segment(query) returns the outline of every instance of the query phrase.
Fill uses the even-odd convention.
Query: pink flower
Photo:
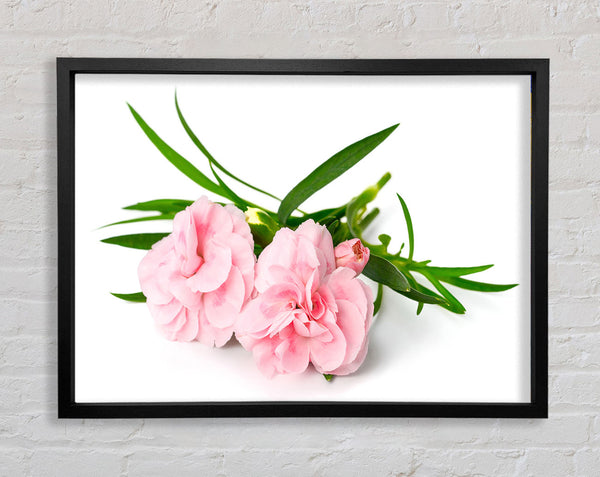
[[[325,227],[310,220],[305,222],[295,231],[285,228],[278,231],[271,244],[264,249],[257,262],[255,281],[257,297],[248,303],[239,321],[236,336],[245,348],[252,351],[259,369],[268,376],[289,373],[301,373],[307,369],[309,362],[321,373],[341,375],[352,373],[362,364],[367,352],[367,335],[373,315],[373,297],[371,291],[357,276],[353,269],[345,267],[336,268],[334,250],[331,236]]]
[[[355,271],[356,275],[358,275],[362,272],[368,261],[370,256],[370,250],[362,244],[358,237],[341,243],[334,250],[337,267],[348,267]]]
[[[160,331],[170,340],[189,341],[196,339],[211,346],[221,346],[229,340],[240,312],[253,291],[255,258],[253,250],[253,239],[242,212],[234,206],[228,205],[224,207],[202,197],[193,204],[177,214],[173,221],[173,232],[153,246],[138,266],[138,277],[150,311]]]

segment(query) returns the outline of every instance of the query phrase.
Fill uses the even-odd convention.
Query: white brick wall
[[[5,0],[0,4],[0,351],[0,476],[214,475],[496,475],[600,475],[600,222],[600,2],[589,0],[415,1],[377,0],[230,0],[226,1],[72,0]],[[56,163],[54,58],[58,56],[406,58],[425,57],[551,57],[550,229],[550,419],[546,421],[399,419],[342,419],[62,421],[56,420]]]

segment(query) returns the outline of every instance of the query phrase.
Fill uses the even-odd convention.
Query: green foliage
[[[392,177],[388,172],[375,184],[339,207],[327,208],[310,213],[300,211],[299,207],[312,195],[342,175],[365,157],[387,138],[397,128],[397,124],[355,142],[326,160],[295,186],[282,200],[236,176],[215,159],[191,128],[183,115],[175,94],[175,107],[181,124],[190,139],[206,158],[215,181],[213,181],[161,139],[132,106],[128,105],[135,120],[144,133],[165,158],[187,177],[204,189],[220,196],[246,211],[247,219],[255,240],[255,252],[258,256],[271,241],[276,231],[283,226],[294,228],[309,219],[326,226],[336,244],[353,237],[359,238],[370,250],[370,259],[362,273],[379,284],[373,312],[378,313],[382,302],[384,286],[408,298],[417,302],[417,315],[422,312],[425,304],[438,305],[454,313],[465,314],[465,308],[444,284],[479,292],[500,292],[514,288],[516,284],[493,284],[465,279],[464,276],[482,272],[493,266],[487,265],[468,267],[442,267],[430,266],[430,260],[414,261],[415,239],[412,220],[406,201],[397,193],[406,224],[408,239],[408,257],[401,256],[404,243],[396,253],[389,252],[391,236],[385,233],[379,235],[380,244],[369,244],[361,235],[376,219],[380,212],[376,207],[369,210],[369,205]],[[160,220],[172,220],[176,214],[191,205],[193,201],[178,199],[157,199],[126,206],[126,210],[158,213],[115,222],[106,226]],[[102,242],[131,248],[147,250],[169,233],[141,233],[105,238]],[[224,178],[228,178],[280,202],[277,213],[246,200],[225,183]],[[112,293],[115,297],[128,301],[145,302],[143,294],[139,292],[130,294]],[[428,282],[433,290],[416,279],[416,273]],[[324,379],[331,380],[333,376],[325,374]]]
[[[157,242],[163,238],[169,235],[169,233],[142,233],[138,234],[133,234],[116,236],[103,239],[100,242],[117,245],[124,247],[137,249],[148,250]]]
[[[141,291],[136,293],[126,294],[116,293],[112,293],[110,294],[122,300],[132,302],[139,303],[146,302],[146,298]]]
[[[334,180],[356,164],[386,139],[398,126],[397,124],[354,143],[340,151],[324,162],[314,170],[291,190],[281,202],[278,212],[278,216],[281,223],[285,225],[290,214],[305,201],[316,192]]]

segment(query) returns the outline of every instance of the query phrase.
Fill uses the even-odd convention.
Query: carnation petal
[[[147,253],[141,261],[138,267],[138,278],[142,291],[149,301],[158,304],[166,304],[170,302],[173,297],[169,290],[169,277],[171,273],[169,263],[172,259],[173,255],[173,240],[171,236],[167,236],[160,241],[153,245],[152,249]]]
[[[222,205],[213,203],[204,196],[186,209],[192,213],[195,220],[196,232],[198,239],[198,252],[202,257],[206,253],[205,248],[206,243],[211,240],[216,233],[228,234],[232,232],[233,228],[232,220],[229,214]]]
[[[258,291],[262,293],[272,285],[277,283],[277,280],[272,277],[270,273],[271,267],[275,265],[291,270],[295,263],[297,239],[293,231],[287,228],[283,228],[276,232],[272,242],[264,249],[260,255],[256,265],[256,274],[255,285]]]
[[[178,339],[178,334],[179,330],[183,327],[187,319],[186,312],[185,308],[182,308],[178,314],[169,323],[163,324],[156,324],[164,336],[169,340],[174,341]]]
[[[318,271],[320,276],[324,276],[326,272],[326,265],[321,262],[318,257],[317,250],[309,240],[301,236],[298,241],[297,248],[296,261],[293,268],[305,284],[316,269]]]
[[[302,337],[296,336],[295,338],[284,341],[276,348],[275,353],[280,359],[281,370],[287,373],[301,373],[307,369],[309,362],[309,348],[307,340]]]
[[[228,277],[232,263],[232,254],[230,249],[215,241],[211,240],[206,244],[204,254],[204,262],[193,276],[187,279],[187,283],[191,290],[205,293],[214,291],[222,285]]]
[[[362,287],[367,298],[367,312],[365,322],[365,336],[360,350],[355,358],[350,362],[344,364],[331,372],[331,374],[340,375],[345,375],[353,373],[361,366],[365,359],[368,351],[368,332],[372,322],[374,306],[373,301],[373,295],[371,290],[367,285],[360,281]]]
[[[178,315],[182,308],[182,304],[178,300],[174,299],[167,304],[156,304],[151,302],[147,302],[147,305],[156,323],[161,324],[166,324],[170,322]]]
[[[216,290],[203,295],[203,309],[208,322],[212,325],[222,329],[233,326],[238,316],[244,300],[244,283],[241,273],[236,267],[232,267],[229,276],[222,286]]]
[[[351,363],[344,364],[334,370],[330,371],[329,374],[339,375],[337,376],[347,375],[353,373],[358,370],[363,363],[367,355],[368,351],[368,341],[369,340],[365,339],[364,343],[355,359]]]
[[[261,340],[253,347],[252,351],[257,366],[264,375],[271,378],[280,371],[278,368],[278,360],[275,355],[275,349],[277,345],[277,340]]]
[[[252,246],[254,242],[251,232],[250,228],[247,222],[244,213],[240,209],[235,206],[231,204],[225,205],[225,209],[229,214],[232,220],[233,228],[233,232],[241,236]]]
[[[301,224],[297,229],[296,232],[300,235],[307,238],[316,248],[319,252],[319,257],[324,267],[324,272],[327,274],[332,273],[335,268],[335,258],[333,245],[333,241],[331,235],[325,226],[316,223],[311,219]]]
[[[180,271],[184,276],[188,277],[195,273],[203,260],[198,256],[198,237],[196,233],[196,228],[194,216],[188,208],[176,215],[173,221],[173,231],[172,235],[175,251],[178,257],[178,262]]]
[[[247,303],[243,309],[236,323],[236,335],[244,347],[247,349],[243,340],[247,335],[254,339],[264,338],[268,333],[268,329],[271,323],[271,320],[267,318],[261,309],[262,301],[262,297],[259,297]]]
[[[190,288],[188,279],[180,275],[174,275],[171,276],[169,287],[173,297],[181,302],[185,306],[191,308],[200,306],[202,294],[194,291]]]
[[[322,373],[326,373],[340,366],[344,361],[347,346],[345,336],[336,324],[329,324],[328,328],[333,338],[327,342],[322,342],[317,339],[311,340],[310,347],[310,357],[311,361],[317,370]]]
[[[215,240],[222,245],[228,247],[231,251],[232,261],[232,265],[240,270],[244,283],[244,299],[247,300],[250,296],[254,288],[254,270],[256,262],[252,242],[249,243],[242,235],[232,234],[228,235],[216,235]]]
[[[268,318],[272,318],[281,312],[286,311],[290,311],[295,308],[297,304],[302,302],[302,293],[295,284],[287,282],[283,282],[269,288],[262,296],[261,310]]]
[[[195,339],[197,335],[199,327],[198,311],[184,308],[181,312],[185,312],[186,318],[180,329],[178,331],[176,336],[178,341],[191,341]]]
[[[362,316],[367,314],[368,303],[366,294],[362,286],[362,281],[355,277],[355,273],[352,269],[344,267],[339,267],[328,277],[327,284],[328,288],[332,293],[336,300],[347,300],[357,306]]]
[[[233,329],[234,328],[230,327],[225,329],[214,329],[213,332],[214,346],[218,348],[223,346],[230,340],[233,335]]]
[[[365,325],[366,317],[360,313],[357,307],[352,303],[346,300],[338,300],[337,325],[341,330],[346,340],[346,353],[344,359],[344,363],[352,362],[355,359],[363,344],[366,333],[366,329]]]

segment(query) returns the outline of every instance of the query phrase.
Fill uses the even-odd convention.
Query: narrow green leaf
[[[212,163],[209,163],[212,172],[219,184],[225,192],[230,200],[239,208],[243,211],[247,209],[250,204],[240,197],[231,189],[223,182],[219,175],[215,171]]]
[[[394,264],[383,258],[376,255],[371,254],[369,259],[362,273],[369,278],[377,282],[387,286],[392,289],[399,292],[408,292],[411,288],[407,279],[398,269]]]
[[[326,380],[326,381],[330,382],[333,378],[333,375],[331,374],[323,374],[323,376]]]
[[[474,281],[456,277],[439,277],[440,280],[452,285],[465,289],[470,290],[485,292],[500,292],[508,290],[517,286],[519,284],[509,284],[505,285],[501,284],[493,284],[481,282]]]
[[[181,124],[192,141],[196,146],[205,156],[208,160],[210,164],[215,166],[226,175],[240,183],[254,190],[278,201],[282,201],[274,195],[248,183],[239,178],[230,172],[217,161],[201,142],[199,139],[190,127],[184,117],[178,103],[177,93],[175,93],[175,105]],[[215,174],[215,178],[220,182],[219,178]]]
[[[377,292],[376,299],[375,297],[374,305],[373,316],[376,316],[380,309],[382,303],[383,293],[383,287],[381,283],[378,283]]]
[[[377,208],[373,208],[372,210],[365,215],[362,219],[359,224],[359,228],[362,232],[363,231],[370,225],[379,214],[381,209]]]
[[[439,277],[443,276],[446,277],[458,277],[462,276],[481,272],[493,267],[493,263],[489,265],[485,265],[472,267],[440,267],[428,266],[426,269],[435,275]],[[430,262],[429,261],[426,263],[421,261],[420,264],[425,265]]]
[[[130,110],[136,121],[146,135],[150,140],[163,155],[169,161],[187,177],[205,189],[221,196],[226,197],[225,193],[219,185],[213,182],[186,159],[173,149],[159,137],[156,133],[144,120],[131,105],[128,104]]]
[[[424,306],[423,302],[419,302],[417,306],[416,314],[418,317],[422,311]]]
[[[419,273],[426,277],[444,298],[448,301],[449,305],[448,309],[453,312],[459,314],[464,314],[466,310],[462,304],[449,291],[440,283],[438,279],[429,273],[419,269]]]
[[[367,203],[362,196],[358,196],[348,203],[346,210],[346,214],[347,222],[349,229],[351,233],[354,237],[361,238],[361,231],[358,225],[361,218],[366,210],[366,205]]]
[[[401,196],[398,193],[397,196],[400,202],[402,207],[407,228],[409,243],[408,261],[412,261],[414,249],[414,235],[412,222],[410,214],[407,206],[405,202]]]
[[[131,302],[135,302],[139,303],[146,302],[146,297],[144,296],[142,292],[133,293],[129,294],[113,293],[110,294],[122,300]]]
[[[323,219],[327,217],[333,217],[339,219],[343,217],[346,209],[346,205],[342,206],[333,208],[323,209],[312,213],[308,213],[300,217],[292,216],[288,218],[287,224],[292,227],[296,227],[307,220],[312,219],[316,222],[319,222]]]
[[[411,288],[409,292],[397,291],[397,292],[410,299],[415,301],[420,302],[427,304],[435,304],[445,306],[447,309],[449,305],[445,299],[441,299],[436,297],[419,291],[413,288]]]
[[[334,180],[356,164],[386,139],[399,125],[395,125],[363,139],[347,147],[334,155],[319,166],[291,190],[281,202],[278,212],[278,216],[282,224],[286,224],[288,218],[292,212],[306,200],[316,192]]]
[[[418,282],[410,272],[406,271],[405,275],[410,284],[412,294],[407,297],[421,303],[428,304],[436,304],[448,308],[450,305],[447,300],[433,291]]]
[[[418,282],[414,277],[411,272],[405,271],[405,275],[410,284],[411,288],[412,288],[421,293],[437,299],[442,303],[447,303],[447,301],[441,296],[437,294],[437,293]]]
[[[384,185],[388,182],[391,177],[390,173],[386,172],[376,184],[368,187],[357,196],[355,197],[347,204],[345,213],[349,229],[352,235],[355,237],[361,238],[361,233],[360,222],[367,209],[367,205],[377,197],[378,193]]]
[[[122,208],[125,210],[152,211],[156,211],[164,214],[173,212],[173,214],[183,210],[187,207],[191,205],[193,201],[178,199],[157,199],[138,203],[124,207]]]
[[[336,246],[341,243],[350,238],[347,223],[339,222],[336,228],[335,233],[332,234],[332,238],[334,246]]]
[[[172,213],[167,213],[169,214],[164,214],[152,216],[140,217],[132,219],[124,220],[105,225],[99,228],[105,228],[111,226],[132,223],[159,220],[172,220],[176,214]]]
[[[331,235],[334,235],[336,230],[340,223],[338,219],[334,219],[326,225],[327,229]]]
[[[168,233],[143,233],[139,234],[135,234],[116,236],[100,240],[101,242],[111,244],[118,245],[123,247],[147,250],[151,249],[152,245],[170,234]]]

